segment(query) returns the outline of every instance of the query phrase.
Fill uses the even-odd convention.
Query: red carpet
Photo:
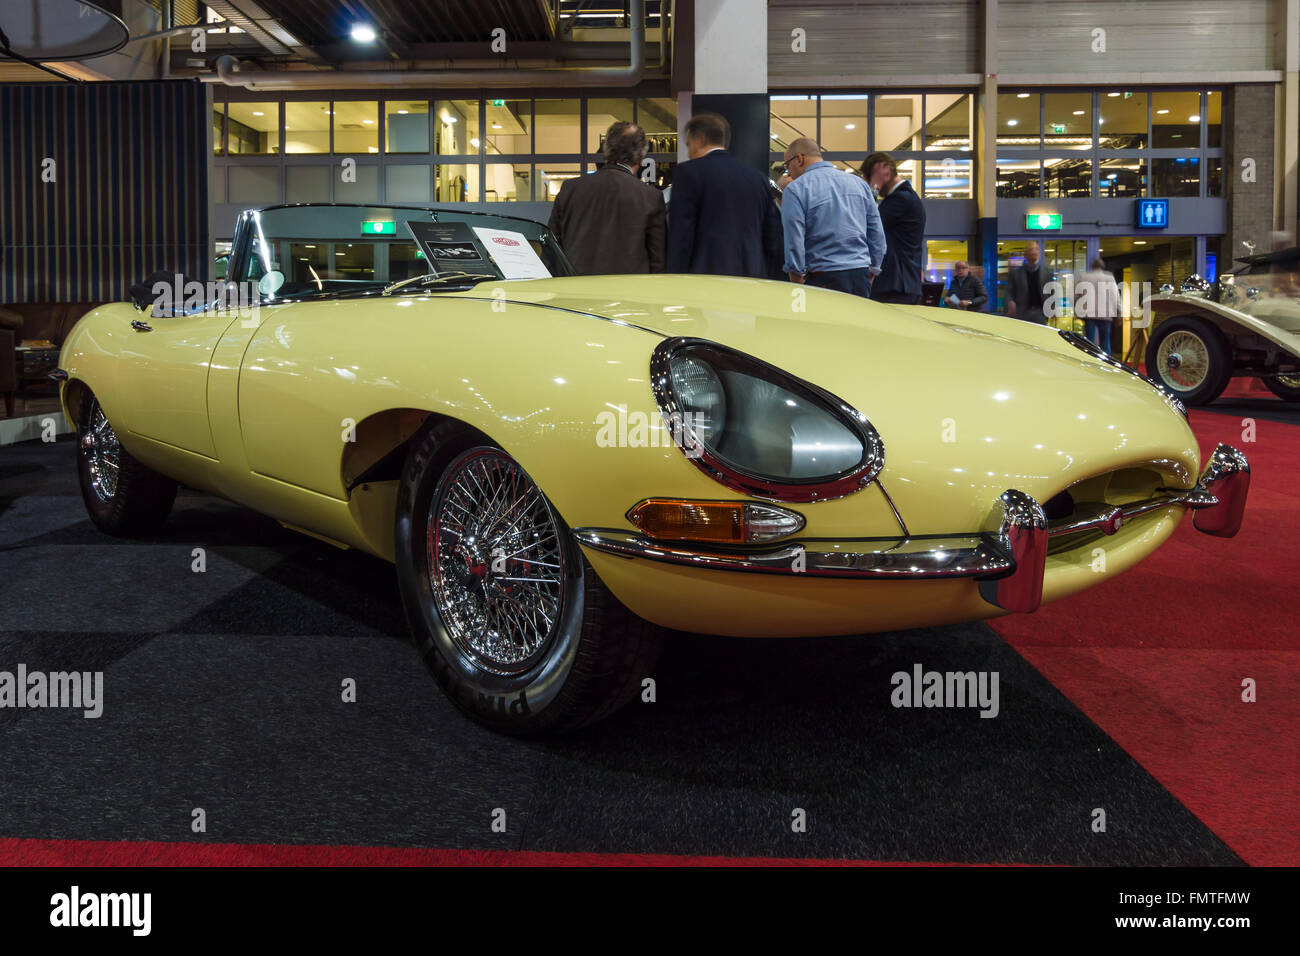
[[[1256,419],[1255,442],[1244,442],[1240,418],[1196,410],[1191,421],[1205,453],[1221,440],[1240,448],[1252,463],[1252,484],[1242,531],[1233,539],[1212,538],[1194,530],[1189,516],[1161,550],[1131,572],[1030,615],[995,620],[997,631],[1250,865],[1295,865],[1300,862],[1300,669],[1295,640],[1300,616],[1300,480],[1300,428]],[[1244,703],[1240,698],[1245,677],[1256,681],[1257,703]]]

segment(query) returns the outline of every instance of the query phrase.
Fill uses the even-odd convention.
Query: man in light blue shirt
[[[880,272],[886,248],[886,240],[877,206],[869,186],[858,176],[840,170],[822,158],[819,146],[810,138],[798,138],[785,151],[785,164],[792,181],[783,191],[781,211],[785,243],[785,269],[792,281],[869,297],[871,277]]]

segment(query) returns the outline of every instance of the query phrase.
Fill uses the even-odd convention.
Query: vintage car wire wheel
[[[1264,378],[1263,381],[1266,387],[1281,399],[1292,402],[1300,402],[1300,374],[1292,374],[1290,375],[1277,375]]]
[[[1157,350],[1158,363],[1162,377],[1169,386],[1179,391],[1192,391],[1204,383],[1210,372],[1210,350],[1206,343],[1193,332],[1179,329],[1165,337]]]
[[[117,437],[97,399],[92,399],[90,416],[85,429],[79,439],[81,455],[85,456],[91,490],[101,502],[109,503],[116,493],[121,459],[121,447]]]
[[[1227,386],[1233,371],[1231,346],[1224,335],[1211,321],[1199,316],[1184,315],[1167,319],[1156,328],[1145,351],[1146,372],[1148,376],[1160,384],[1186,405],[1205,405],[1219,397]]]
[[[445,471],[428,513],[426,539],[433,600],[457,648],[478,667],[497,675],[512,675],[528,670],[544,655],[563,613],[566,571],[559,543],[560,531],[551,507],[540,489],[514,460],[501,451],[477,447],[459,456]]]

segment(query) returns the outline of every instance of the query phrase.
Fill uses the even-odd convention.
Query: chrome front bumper
[[[985,526],[994,530],[962,534],[847,540],[839,542],[795,541],[763,549],[716,548],[696,543],[661,542],[631,531],[579,527],[573,533],[579,544],[604,553],[692,567],[736,571],[866,579],[921,579],[976,578],[983,598],[1003,610],[1026,613],[1040,606],[1049,537],[1091,531],[1114,535],[1127,519],[1164,508],[1181,507],[1195,511],[1194,527],[1207,534],[1231,538],[1239,529],[1249,488],[1250,468],[1244,454],[1228,445],[1218,445],[1193,489],[1166,489],[1150,499],[1117,506],[1079,503],[1071,517],[1050,523],[1041,505],[1032,496],[1011,488],[1000,496]]]

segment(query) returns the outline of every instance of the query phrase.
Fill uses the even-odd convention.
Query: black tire
[[[497,731],[522,736],[569,732],[604,719],[634,698],[656,662],[663,643],[661,630],[632,614],[602,584],[575,543],[566,524],[539,488],[529,509],[507,511],[512,532],[526,526],[534,538],[550,541],[536,529],[552,528],[558,549],[552,573],[528,567],[516,570],[504,565],[505,538],[492,536],[500,521],[481,526],[491,508],[463,508],[465,484],[456,483],[476,469],[504,469],[528,488],[532,482],[517,463],[482,434],[458,422],[441,421],[428,426],[411,444],[400,481],[396,520],[396,563],[402,600],[415,644],[434,678],[457,707],[474,720]],[[534,574],[558,574],[562,580],[522,589],[524,602],[547,590],[537,604],[556,612],[537,647],[527,654],[528,639],[493,643],[523,658],[503,663],[504,652],[468,646],[475,640],[488,642],[492,613],[509,614],[508,604],[519,606],[505,575],[516,573],[515,582]],[[457,613],[468,617],[485,607],[482,631],[456,620]],[[528,628],[505,628],[514,635]],[[549,555],[530,551],[541,560]]]
[[[1162,322],[1151,337],[1145,352],[1146,374],[1189,407],[1208,404],[1219,397],[1227,386],[1232,374],[1232,354],[1226,338],[1214,324],[1205,319],[1194,316],[1178,316]],[[1183,339],[1197,355],[1197,368],[1202,360],[1205,366],[1197,381],[1189,382],[1187,376],[1178,374],[1178,368],[1169,364],[1181,355],[1174,349],[1163,361],[1160,354],[1163,345],[1169,341],[1171,349],[1177,342],[1176,336],[1190,336]]]
[[[99,530],[115,536],[131,537],[149,535],[161,528],[171,511],[178,488],[177,482],[143,465],[119,445],[117,437],[94,395],[88,389],[83,392],[79,405],[77,437],[77,464],[81,490],[89,517]],[[101,478],[113,469],[100,463],[110,462],[116,458],[116,473],[109,482]]]
[[[1300,402],[1300,375],[1288,375],[1286,376],[1272,376],[1261,379],[1265,386],[1277,396],[1282,399],[1289,402]]]

